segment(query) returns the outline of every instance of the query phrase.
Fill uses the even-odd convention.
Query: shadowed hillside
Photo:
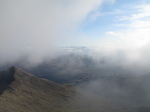
[[[27,73],[20,69],[15,67],[12,67],[5,71],[1,71],[1,83],[2,83],[6,82],[7,88],[3,89],[3,92],[0,96],[0,111],[3,112],[55,112],[101,112],[99,111],[106,112],[129,112],[129,111],[121,109],[119,107],[108,100],[102,97],[100,97],[76,88],[65,86],[60,85],[48,80],[42,79],[36,77],[31,74]]]
[[[1,71],[0,72],[0,94],[2,94],[5,89],[9,88],[9,83],[10,85],[13,80],[14,82],[14,76],[13,76],[15,72],[15,67],[11,67],[9,68],[7,69],[9,70]]]

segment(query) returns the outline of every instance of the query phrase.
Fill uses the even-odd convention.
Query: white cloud
[[[141,19],[146,17],[150,17],[150,5],[148,4],[146,5],[144,5],[137,7],[138,13],[137,14],[133,14],[130,19],[130,20],[134,20]]]
[[[102,40],[101,45],[102,46],[106,46],[105,49],[106,52],[107,50],[110,56],[112,52],[120,50],[124,52],[126,55],[129,62],[137,63],[141,66],[149,66],[150,56],[150,35],[150,12],[149,7],[150,9],[150,4],[148,4],[146,5],[138,6],[138,10],[130,16],[123,16],[122,20],[126,20],[127,23],[125,24],[126,26],[125,28],[116,30],[114,32],[113,30],[111,31],[106,32],[106,38]]]
[[[0,55],[0,59],[1,63],[5,63],[6,61],[13,60],[17,59],[26,52],[26,53],[29,52],[31,54],[29,60],[32,61],[39,62],[44,57],[49,55],[46,54],[48,54],[54,49],[53,44],[58,41],[68,41],[63,38],[71,35],[70,34],[76,30],[82,22],[88,15],[91,11],[96,10],[96,8],[100,6],[103,2],[107,1],[110,2],[114,2],[114,0],[1,0],[0,3],[0,13],[1,17],[0,22],[0,50],[1,54]],[[30,51],[29,49],[25,48],[30,48]]]
[[[132,22],[130,25],[131,28],[150,28],[150,21],[137,20],[137,21]]]
[[[115,10],[108,12],[101,12],[98,10],[95,11],[94,14],[93,14],[89,17],[93,20],[97,20],[96,19],[102,16],[115,15],[123,13],[123,11],[119,9],[115,9]],[[113,1],[113,3],[114,3],[114,2]]]
[[[133,12],[132,14],[132,10],[130,15],[123,15],[123,16],[118,18],[119,21],[126,21],[124,20],[132,21],[146,18],[150,18],[150,12],[149,14],[150,10],[150,5],[149,4],[145,4],[145,5],[136,6],[132,6],[134,7],[130,9],[135,11],[133,11],[134,13]]]

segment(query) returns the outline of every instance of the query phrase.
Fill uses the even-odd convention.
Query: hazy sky
[[[12,61],[17,60],[21,56],[27,54],[31,54],[28,60],[36,61],[40,61],[41,58],[44,58],[54,50],[55,46],[96,46],[96,50],[97,49],[101,51],[104,50],[110,52],[114,50],[119,49],[126,51],[130,54],[129,59],[135,59],[139,58],[139,51],[141,55],[142,53],[147,53],[147,55],[150,39],[149,37],[150,33],[150,0],[86,0],[0,0],[0,52],[0,56],[1,64],[7,60]]]

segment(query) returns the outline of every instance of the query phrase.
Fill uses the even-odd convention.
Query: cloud
[[[149,17],[150,17],[149,9],[150,10],[149,4],[146,5],[142,5],[138,7],[137,6],[138,13],[137,14],[133,14],[130,19],[131,20],[135,20],[144,18]]]
[[[144,4],[142,5],[134,6],[129,10],[131,10],[130,15],[124,15],[118,18],[119,21],[126,21],[124,20],[132,21],[142,19],[149,18],[150,16],[149,10],[150,10],[149,4]]]
[[[72,33],[76,31],[82,22],[88,15],[91,11],[96,10],[96,8],[100,6],[103,2],[108,1],[110,2],[115,0],[85,0],[87,1],[81,0],[70,0],[72,1],[66,0],[25,0],[27,1],[21,0],[1,0],[0,3],[0,13],[1,17],[0,24],[0,59],[1,63],[5,63],[8,61],[14,61],[16,60],[23,55],[29,54],[29,58],[27,59],[28,61],[37,62],[37,63],[41,61],[45,56],[47,56],[53,53],[50,51],[54,51],[54,47],[53,46],[57,43],[67,41],[65,37],[69,37]]]
[[[110,31],[106,32],[106,34],[111,36],[116,37],[116,40],[120,40],[119,43],[121,42],[121,46],[122,46],[128,43],[128,46],[132,46],[132,48],[135,47],[135,48],[140,47],[147,45],[150,41],[149,36],[150,32],[149,34],[150,28],[150,21],[147,19],[145,21],[145,17],[146,18],[150,18],[149,12],[150,12],[148,9],[148,6],[150,7],[150,3],[149,6],[148,4],[146,5],[138,6],[138,10],[139,9],[136,13],[137,14],[133,14],[130,16],[126,18],[131,18],[127,20],[128,22],[128,24],[126,24],[126,29],[114,31]]]
[[[112,15],[121,14],[122,12],[122,10],[116,9],[113,11],[109,12],[105,12],[105,13],[97,11],[92,15],[91,16],[92,20],[96,20],[98,17]]]
[[[99,45],[100,43],[98,51],[103,51],[103,47],[104,49],[106,54],[109,55],[118,55],[113,52],[115,52],[122,51],[126,57],[127,61],[126,63],[130,64],[131,66],[131,63],[141,67],[142,68],[148,69],[148,67],[150,64],[148,63],[150,59],[149,57],[150,55],[149,53],[150,49],[150,37],[149,39],[150,31],[150,19],[149,21],[150,16],[150,12],[149,10],[150,4],[146,4],[148,5],[143,5],[137,6],[138,8],[138,10],[130,15],[131,16],[123,16],[123,18],[126,17],[126,19],[121,19],[123,20],[122,23],[127,27],[121,28],[123,27],[119,26],[120,29],[112,30],[105,33],[105,38],[101,39],[100,38]]]

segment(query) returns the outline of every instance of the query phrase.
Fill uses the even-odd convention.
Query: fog
[[[148,21],[142,21],[138,19],[146,16],[139,16],[143,14],[148,15],[149,10],[148,5],[144,5],[139,8],[140,11],[136,14],[131,16],[131,22],[126,25],[127,29],[118,31],[109,31],[105,33],[104,37],[98,40],[89,40],[89,38],[84,37],[84,32],[82,37],[76,35],[80,35],[80,29],[85,23],[83,21],[87,19],[92,12],[93,16],[103,4],[106,3],[112,4],[116,1],[112,0],[90,0],[86,1],[74,0],[70,1],[66,0],[63,1],[59,0],[52,1],[54,0],[32,0],[28,1],[18,0],[1,0],[0,3],[1,10],[0,11],[1,18],[0,23],[0,57],[1,65],[8,63],[14,63],[19,60],[23,60],[26,65],[35,66],[43,62],[61,55],[65,53],[61,48],[68,45],[67,43],[71,43],[69,45],[74,45],[74,43],[80,43],[80,45],[76,44],[76,45],[81,46],[85,46],[91,51],[87,54],[91,57],[96,60],[101,60],[101,58],[105,58],[105,60],[109,60],[109,63],[116,64],[129,68],[135,67],[138,72],[145,72],[143,71],[149,72],[149,35],[149,26]]]
[[[139,26],[140,21],[134,18],[138,15],[131,18],[131,23],[127,27],[131,26],[127,30],[115,31],[110,31],[106,32],[104,38],[94,41],[87,38],[80,38],[75,39],[80,29],[84,22],[91,13],[96,11],[104,2],[113,3],[115,0],[88,0],[84,1],[78,0],[29,0],[25,1],[21,0],[0,0],[0,13],[1,17],[0,22],[0,62],[1,68],[12,65],[20,67],[38,76],[39,77],[46,78],[61,84],[66,84],[76,85],[76,86],[94,94],[109,99],[124,108],[142,112],[144,112],[138,108],[149,108],[150,100],[149,80],[150,78],[150,62],[149,45],[150,41],[149,38],[150,32],[149,24]],[[79,41],[78,47],[62,47],[67,45],[67,43],[74,43]],[[144,10],[146,13],[150,11]],[[88,45],[84,47],[83,45]]]
[[[42,62],[43,58],[49,57],[55,53],[52,53],[56,50],[56,46],[61,46],[58,44],[62,43],[66,43],[66,41],[70,40],[72,34],[75,34],[78,28],[82,22],[87,16],[89,13],[93,11],[105,1],[105,0],[91,0],[86,1],[74,0],[70,1],[66,0],[29,0],[25,1],[21,0],[1,0],[0,3],[0,13],[1,17],[0,24],[0,58],[1,64],[3,64],[10,61],[13,62],[17,60],[22,56],[26,56],[28,61],[31,65],[31,62],[36,64]],[[112,1],[110,0],[106,0],[107,1]]]

